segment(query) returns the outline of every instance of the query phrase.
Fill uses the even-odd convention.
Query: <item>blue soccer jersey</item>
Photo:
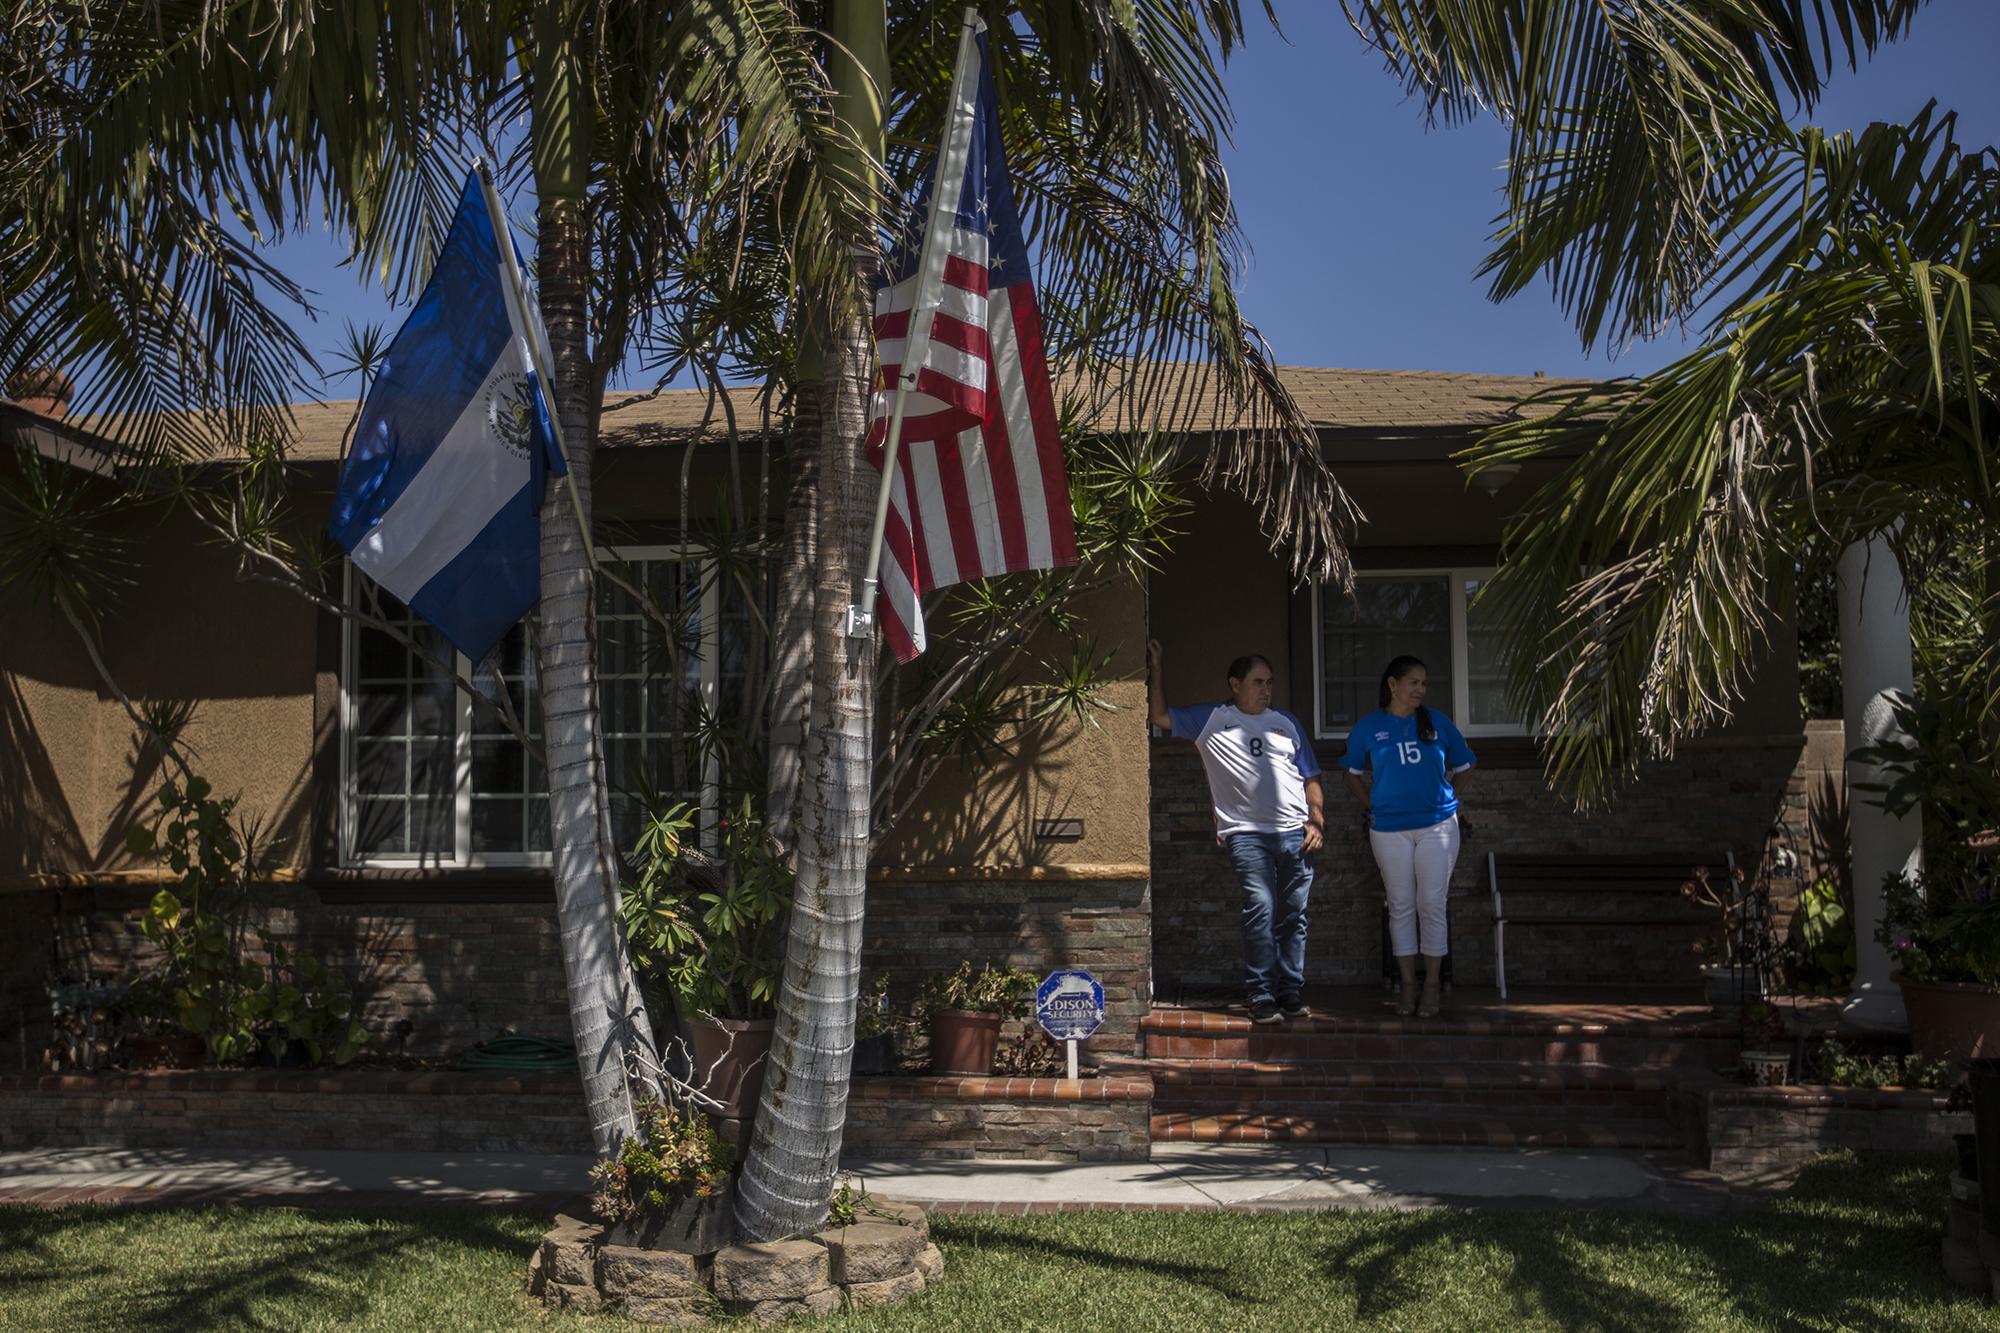
[[[1321,775],[1317,758],[1301,724],[1291,713],[1273,707],[1251,715],[1228,703],[1170,708],[1171,735],[1196,742],[1208,777],[1219,837],[1238,832],[1288,832],[1302,827],[1310,816],[1305,784]]]
[[[1428,742],[1419,739],[1415,715],[1400,718],[1383,709],[1362,716],[1351,731],[1341,767],[1358,775],[1372,772],[1370,828],[1386,833],[1429,827],[1452,817],[1459,806],[1449,777],[1473,767],[1477,760],[1461,733],[1446,715],[1430,709],[1436,739]]]

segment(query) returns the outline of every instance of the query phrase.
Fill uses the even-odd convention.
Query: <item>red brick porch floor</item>
[[[1312,1017],[1265,1026],[1252,1025],[1241,1004],[1158,1005],[1141,1024],[1141,1055],[1104,1060],[1103,1073],[1151,1076],[1155,1083],[1153,1140],[1673,1151],[1687,1140],[1672,1118],[1673,1094],[1679,1087],[1713,1082],[1737,1060],[1737,1028],[1685,991],[1576,992],[1516,990],[1505,1003],[1491,990],[1461,988],[1447,997],[1444,1012],[1434,1019],[1398,1016],[1393,993],[1374,987],[1311,990]]]

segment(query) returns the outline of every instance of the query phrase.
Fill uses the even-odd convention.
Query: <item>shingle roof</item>
[[[1377,432],[1474,430],[1522,415],[1521,400],[1541,390],[1585,382],[1532,377],[1439,372],[1278,367],[1277,375],[1305,415],[1320,429]],[[607,399],[599,443],[615,449],[725,437],[723,405],[701,390],[670,390],[652,394],[611,394]],[[1185,375],[1163,375],[1149,415],[1170,415],[1218,430],[1244,424],[1236,415],[1220,411],[1215,377],[1190,366]],[[356,405],[350,400],[294,405],[295,434],[287,453],[299,463],[337,460]],[[754,435],[764,427],[762,390],[740,387],[729,392],[741,432]],[[1100,430],[1117,430],[1123,423],[1119,409],[1106,403],[1091,423]],[[89,429],[88,419],[72,419],[67,425]]]

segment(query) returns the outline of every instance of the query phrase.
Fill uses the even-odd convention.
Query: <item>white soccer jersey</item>
[[[1285,710],[1270,708],[1256,714],[1246,714],[1230,703],[1169,709],[1172,735],[1196,742],[1206,769],[1219,837],[1242,831],[1279,832],[1301,828],[1309,817],[1304,782],[1320,775],[1318,759],[1299,721]]]

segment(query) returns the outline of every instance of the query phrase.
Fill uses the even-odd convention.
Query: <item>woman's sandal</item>
[[[1399,1016],[1409,1017],[1416,1012],[1417,1004],[1415,996],[1409,991],[1401,991],[1396,1006],[1396,1011]]]
[[[1439,1015],[1441,1008],[1441,998],[1439,992],[1427,988],[1425,992],[1421,1003],[1416,1010],[1417,1016],[1425,1018],[1432,1018]]]

